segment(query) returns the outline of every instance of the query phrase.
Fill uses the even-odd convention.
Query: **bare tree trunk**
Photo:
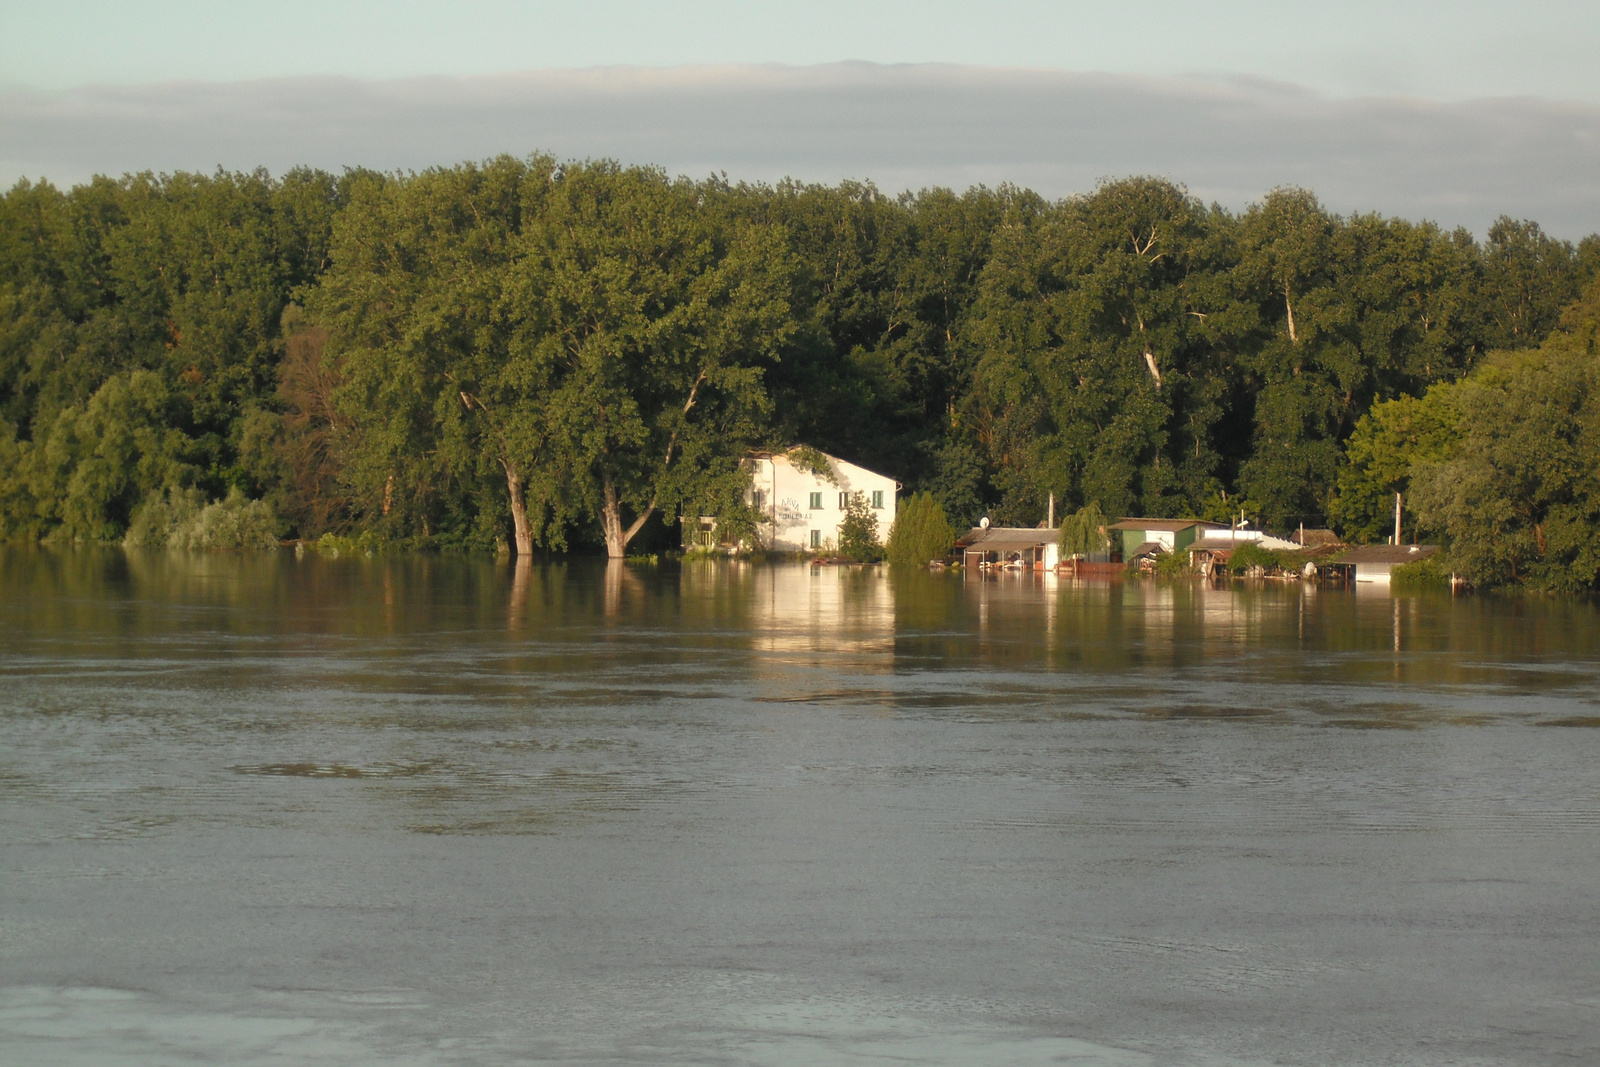
[[[1297,343],[1296,329],[1289,289],[1286,284],[1284,290],[1287,319],[1287,326],[1292,345]]]
[[[1158,366],[1153,353],[1147,347],[1144,353],[1144,358],[1148,369],[1154,380],[1155,385],[1158,389],[1162,386],[1162,381]]]
[[[510,464],[502,462],[507,477],[510,506],[514,525],[516,555],[519,559],[531,556],[533,550],[531,529],[527,515],[523,489],[523,480]]]
[[[1138,327],[1142,337],[1144,337],[1144,359],[1147,367],[1154,380],[1155,386],[1159,390],[1163,384],[1157,361],[1146,336],[1145,326],[1142,316],[1138,316]]]

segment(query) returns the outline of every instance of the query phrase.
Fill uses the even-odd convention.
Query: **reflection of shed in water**
[[[956,547],[961,553],[964,566],[977,569],[998,568],[1025,570],[1053,570],[1058,560],[1058,530],[1043,528],[1010,528],[989,526],[973,528],[956,542]]]

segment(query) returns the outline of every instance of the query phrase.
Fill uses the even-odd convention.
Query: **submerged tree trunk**
[[[515,552],[519,559],[531,556],[533,548],[531,529],[527,515],[523,487],[523,479],[509,463],[503,463],[507,478],[510,507],[514,524]]]
[[[602,524],[608,555],[612,560],[625,558],[628,545],[654,511],[655,505],[653,501],[627,528],[623,525],[620,499],[612,482],[607,478],[603,485]]]

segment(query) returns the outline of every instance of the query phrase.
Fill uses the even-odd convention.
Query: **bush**
[[[1189,553],[1187,549],[1179,552],[1162,554],[1155,559],[1154,573],[1163,577],[1180,577],[1192,574],[1192,561]]]
[[[277,544],[283,525],[269,504],[259,500],[248,500],[239,489],[232,490],[224,501],[205,504],[199,490],[168,488],[165,493],[153,493],[135,510],[123,543],[127,547],[161,547],[185,549],[273,548]]]
[[[1303,566],[1305,556],[1299,551],[1275,551],[1264,548],[1253,542],[1243,542],[1231,552],[1227,566],[1235,573],[1243,573],[1254,567],[1259,567],[1266,571],[1277,570],[1299,572]]]
[[[153,492],[133,511],[128,529],[123,541],[125,547],[165,548],[176,532],[189,526],[197,519],[206,502],[198,489],[180,489],[170,486],[165,492],[159,491]]]
[[[884,558],[884,548],[878,541],[877,518],[873,510],[867,506],[862,493],[853,493],[849,499],[844,519],[840,522],[838,552],[842,559],[858,562],[876,562]]]
[[[1439,556],[1436,555],[1427,559],[1395,566],[1391,570],[1391,591],[1411,590],[1444,589],[1449,587],[1449,574]]]
[[[900,505],[888,539],[887,554],[890,563],[899,566],[924,566],[933,561],[945,559],[956,539],[956,532],[939,502],[929,492],[910,496]]]
[[[318,554],[330,558],[338,558],[342,556],[361,556],[372,557],[394,548],[394,544],[373,531],[369,530],[354,536],[339,535],[331,533],[325,534],[313,543]]]

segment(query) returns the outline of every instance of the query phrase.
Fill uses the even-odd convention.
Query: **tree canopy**
[[[741,496],[739,458],[802,443],[852,460],[928,495],[958,527],[990,514],[995,522],[1034,525],[1051,495],[1073,512],[1234,517],[1241,510],[1273,527],[1328,524],[1373,539],[1399,491],[1465,554],[1489,496],[1446,498],[1467,474],[1509,486],[1510,471],[1537,439],[1571,460],[1572,477],[1495,543],[1523,538],[1545,554],[1593,465],[1578,337],[1570,310],[1600,269],[1600,237],[1564,242],[1527,220],[1498,219],[1480,242],[1467,233],[1376,215],[1337,216],[1304,189],[1273,189],[1243,214],[1153,177],[1051,202],[1023,189],[928,190],[890,197],[866,183],[692,181],[610,162],[564,162],[536,154],[408,174],[265,172],[104,177],[68,190],[20,182],[0,199],[0,536],[118,541],[148,501],[263,501],[295,536],[368,533],[424,546],[594,548],[618,555],[641,537],[659,547],[679,515],[725,510]],[[1483,574],[1548,581],[1521,548]]]

